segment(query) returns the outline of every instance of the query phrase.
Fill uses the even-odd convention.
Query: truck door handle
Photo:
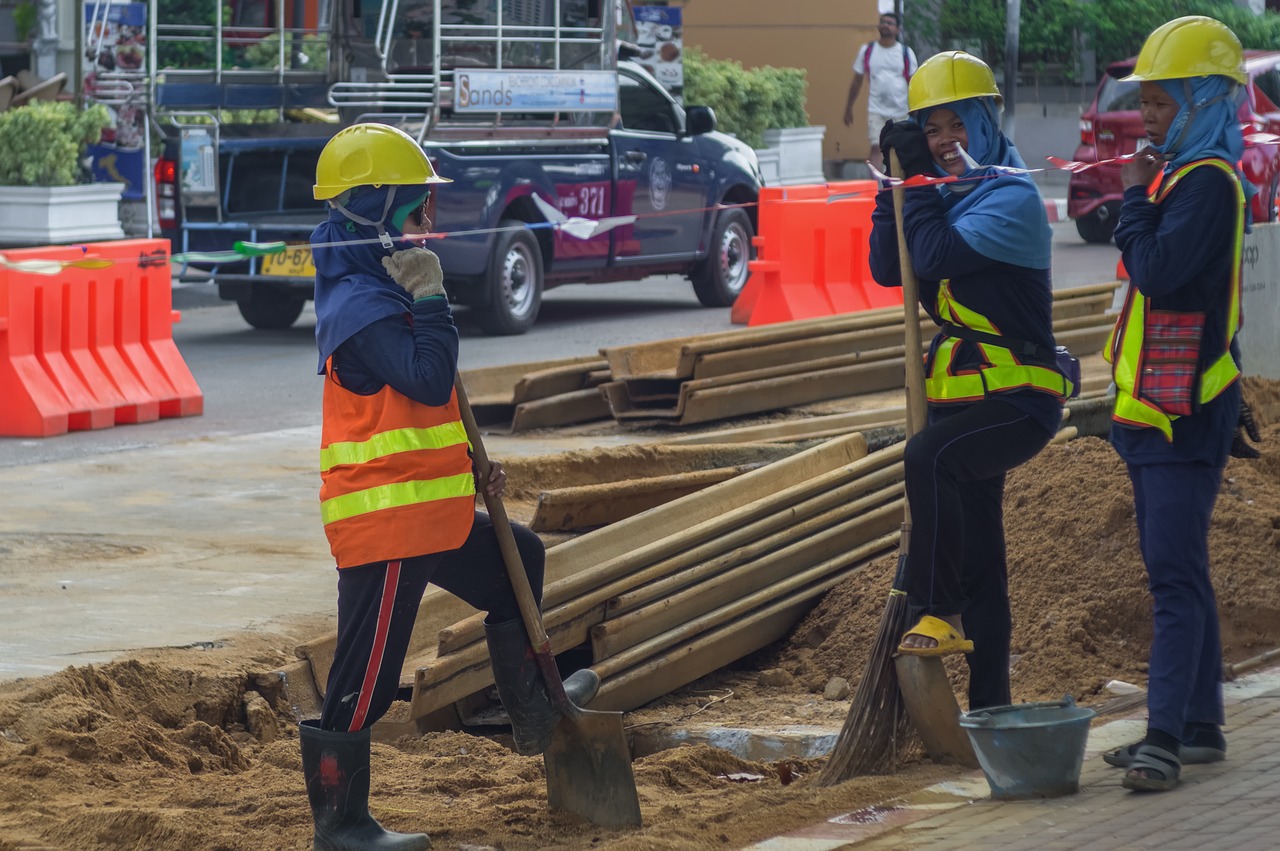
[[[624,158],[627,162],[634,163],[639,163],[644,161],[647,157],[647,153],[641,150],[629,150],[624,154]]]

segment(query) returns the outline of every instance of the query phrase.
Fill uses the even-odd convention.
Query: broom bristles
[[[820,786],[833,785],[861,775],[881,773],[892,768],[909,743],[911,728],[899,687],[893,656],[904,632],[908,628],[909,606],[904,592],[893,590],[882,615],[866,667],[835,746],[819,779]]]

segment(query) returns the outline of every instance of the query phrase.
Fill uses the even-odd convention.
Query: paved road
[[[183,319],[174,329],[174,337],[205,396],[205,413],[198,417],[111,428],[36,440],[0,438],[0,467],[72,459],[189,439],[262,432],[315,425],[319,420],[322,384],[315,375],[314,314],[309,308],[291,330],[274,332],[249,329],[231,304],[218,301],[210,284],[175,289],[175,306],[183,311]],[[686,279],[670,276],[635,282],[556,288],[547,294],[536,328],[522,337],[486,338],[461,308],[457,318],[462,335],[461,362],[463,369],[591,354],[599,348],[730,329],[729,310],[701,308]],[[1067,288],[1112,280],[1118,253],[1113,246],[1086,245],[1077,235],[1072,222],[1054,224],[1054,286]]]

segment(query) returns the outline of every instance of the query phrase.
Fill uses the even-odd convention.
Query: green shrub
[[[27,105],[0,113],[0,149],[6,153],[0,160],[0,185],[21,186],[65,186],[88,182],[88,174],[84,162],[87,144],[97,142],[110,120],[106,108],[99,104],[82,111],[70,102],[35,101]]]
[[[745,70],[738,61],[711,59],[696,47],[690,47],[684,53],[684,99],[685,103],[710,106],[716,114],[718,129],[731,133],[754,148],[761,148],[763,130],[805,126],[809,123],[805,107],[807,80],[804,69],[765,66]]]

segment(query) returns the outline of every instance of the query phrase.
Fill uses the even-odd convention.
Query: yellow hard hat
[[[342,129],[330,139],[321,152],[316,169],[316,183],[313,189],[315,200],[325,200],[335,198],[346,190],[365,185],[416,185],[453,182],[437,175],[420,145],[408,134],[394,127],[377,123],[361,123]]]
[[[910,79],[908,91],[908,107],[911,112],[974,97],[993,97],[999,107],[1003,102],[990,67],[980,59],[963,51],[947,51],[933,56],[924,62]]]
[[[1243,51],[1240,40],[1226,25],[1212,18],[1204,16],[1184,16],[1166,23],[1155,30],[1148,36],[1139,54],[1132,74],[1124,78],[1125,81],[1153,81],[1217,75],[1225,76],[1241,84],[1246,83],[1248,79],[1243,67]]]

